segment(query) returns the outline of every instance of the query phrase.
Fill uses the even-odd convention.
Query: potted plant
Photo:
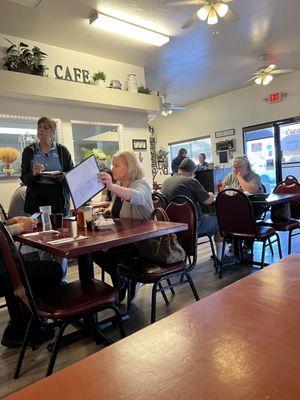
[[[149,88],[145,87],[142,85],[140,86],[139,86],[137,90],[138,90],[138,93],[146,94],[150,94],[150,92],[151,92]]]
[[[105,72],[99,71],[95,73],[94,73],[92,77],[93,80],[96,85],[103,87],[105,86],[106,76]]]
[[[102,166],[103,164],[106,166],[107,166],[107,162],[110,161],[111,157],[100,150],[96,148],[92,149],[87,149],[89,148],[82,147],[80,149],[83,154],[84,158],[86,158],[92,155],[94,155],[95,156],[99,166]]]
[[[6,175],[7,176],[12,176],[14,171],[12,167],[11,168],[11,164],[19,158],[20,154],[20,152],[14,148],[7,147],[3,147],[1,148],[0,149],[0,159],[3,163],[3,171]]]
[[[44,61],[47,56],[47,54],[41,51],[40,47],[34,46],[31,50],[25,42],[20,42],[18,46],[10,41],[9,39],[4,39],[11,44],[7,49],[3,61],[3,66],[7,68],[9,71],[13,71],[20,72],[37,75],[44,76],[48,68],[44,65]]]

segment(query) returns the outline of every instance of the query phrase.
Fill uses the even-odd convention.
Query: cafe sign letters
[[[86,84],[90,84],[90,72],[87,70],[74,67],[64,66],[59,64],[54,66],[54,74],[56,79],[82,83]]]

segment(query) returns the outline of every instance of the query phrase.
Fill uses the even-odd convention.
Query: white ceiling
[[[212,35],[214,29],[199,21],[187,30],[182,30],[181,26],[199,7],[195,6],[175,7],[167,7],[164,0],[43,0],[37,8],[30,8],[5,0],[1,0],[0,13],[0,31],[4,33],[79,51],[103,57],[144,66],[148,86],[168,95],[168,101],[179,104],[186,104],[239,88],[261,64],[259,57],[262,53],[271,54],[268,61],[276,64],[281,68],[293,68],[300,69],[300,0],[234,0],[230,5],[241,17],[237,22],[215,27],[221,33],[217,38]],[[167,45],[159,48],[124,39],[89,26],[88,17],[94,9],[101,10],[104,6],[112,9],[151,21],[162,26],[172,38]]]

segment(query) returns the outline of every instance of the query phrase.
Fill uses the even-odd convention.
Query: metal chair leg
[[[169,302],[163,287],[160,281],[158,284],[158,285],[161,290],[161,293],[166,305],[169,305]]]
[[[173,287],[172,286],[171,282],[169,278],[166,279],[166,280],[169,286],[170,286],[170,290],[173,296],[174,294],[175,296],[175,292]]]
[[[60,341],[63,335],[64,331],[68,324],[67,322],[63,322],[59,329],[59,331],[53,347],[51,356],[49,362],[46,374],[46,376],[48,376],[52,374],[54,366],[59,348]]]
[[[278,248],[279,258],[282,259],[282,251],[281,246],[280,237],[278,233],[276,233],[277,243]]]
[[[121,338],[125,338],[126,336],[126,335],[123,324],[122,317],[121,313],[117,306],[113,305],[111,307],[114,311],[116,316],[119,329]]]
[[[131,294],[132,290],[131,289],[132,287],[131,283],[131,279],[128,278],[128,282],[127,295],[127,314],[129,314],[131,302],[130,300],[131,298]]]
[[[225,252],[225,240],[223,240],[222,250],[221,261],[219,269],[219,279],[223,278],[222,277],[222,273],[224,266],[223,260]]]
[[[266,247],[266,241],[263,241],[262,255],[261,258],[261,269],[264,268],[265,251]]]
[[[20,374],[21,367],[22,365],[26,350],[32,335],[31,331],[32,329],[33,321],[33,317],[31,317],[26,329],[26,332],[23,341],[22,346],[18,359],[17,364],[14,375],[14,379],[15,379],[19,378]]]
[[[292,234],[292,230],[289,231],[288,240],[288,255],[291,254],[291,248]]]
[[[274,252],[271,239],[269,237],[268,241],[270,249],[272,256],[274,256]]]
[[[152,289],[151,306],[151,324],[155,322],[156,320],[156,299],[157,287],[157,283],[154,283]]]
[[[184,273],[184,274],[187,278],[191,288],[196,301],[199,301],[200,299],[200,298],[197,291],[193,281],[189,273],[187,272]]]
[[[208,236],[211,248],[212,255],[213,259],[214,265],[215,270],[217,270],[216,257],[214,246],[213,240],[211,236]]]
[[[102,267],[101,272],[101,281],[104,282],[105,282],[105,271]]]

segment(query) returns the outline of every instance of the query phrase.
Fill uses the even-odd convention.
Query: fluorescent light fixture
[[[25,6],[33,8],[35,8],[40,4],[42,0],[8,0],[10,1],[14,3],[15,3]]]
[[[110,32],[136,40],[157,46],[161,46],[169,42],[169,38],[168,36],[145,28],[135,24],[130,23],[118,18],[112,17],[103,13],[96,12],[90,19],[90,25],[103,29]]]

